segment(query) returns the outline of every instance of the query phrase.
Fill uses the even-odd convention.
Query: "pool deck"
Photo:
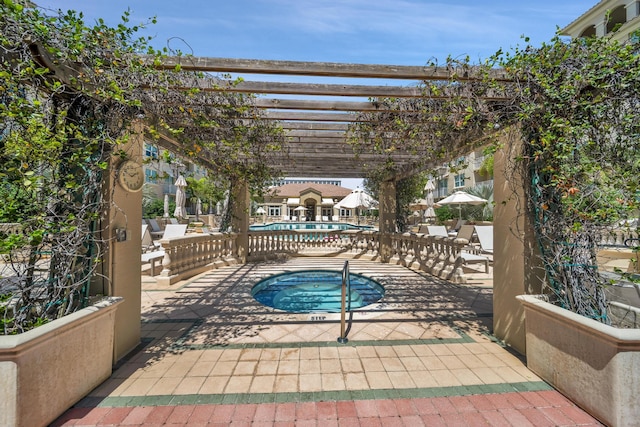
[[[522,358],[500,344],[490,335],[492,320],[492,275],[470,273],[470,282],[459,286],[403,267],[350,259],[350,271],[372,277],[386,287],[386,296],[378,303],[356,311],[346,345],[336,342],[340,333],[339,314],[289,314],[260,305],[251,298],[250,288],[259,280],[277,273],[306,269],[341,269],[345,260],[334,258],[296,258],[288,260],[224,267],[162,289],[143,275],[143,342],[139,349],[122,361],[109,379],[58,419],[53,426],[139,425],[242,426],[594,426],[602,425],[528,370]]]

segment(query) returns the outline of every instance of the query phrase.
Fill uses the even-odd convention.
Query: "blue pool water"
[[[342,272],[326,270],[305,270],[272,276],[259,282],[253,287],[251,293],[256,300],[264,305],[285,311],[299,313],[323,312],[328,313],[341,312],[341,298]],[[384,295],[384,287],[374,280],[358,274],[350,273],[351,303],[351,309],[364,307],[380,300]]]
[[[361,226],[345,223],[332,223],[310,222],[279,222],[277,223],[271,223],[262,225],[260,224],[255,224],[250,226],[250,231],[271,230],[346,230],[371,229],[371,226]]]

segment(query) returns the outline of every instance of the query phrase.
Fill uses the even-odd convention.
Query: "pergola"
[[[387,159],[372,151],[361,153],[356,157],[349,141],[349,126],[357,121],[368,120],[375,116],[360,113],[385,113],[385,107],[377,100],[383,98],[444,99],[449,95],[431,93],[423,82],[432,81],[449,81],[454,78],[462,84],[482,80],[473,68],[461,70],[450,67],[362,64],[217,58],[181,56],[162,59],[162,68],[207,73],[229,73],[233,75],[270,76],[272,81],[244,80],[237,84],[230,83],[212,86],[208,81],[201,82],[199,89],[205,91],[229,91],[256,94],[255,107],[263,111],[267,120],[277,120],[287,134],[287,157],[274,165],[286,176],[314,176],[332,178],[351,178],[366,177],[368,168]],[[402,177],[413,174],[426,167],[435,167],[440,160],[418,159],[410,153],[396,152],[391,157],[402,172]],[[165,134],[158,143],[169,150],[178,148],[178,144]],[[505,101],[503,94],[484,98],[490,101]],[[492,76],[500,81],[503,74],[501,70],[495,70]],[[331,83],[318,83],[319,78],[329,78]],[[381,79],[385,82],[399,82],[393,85],[380,84]],[[418,112],[409,110],[401,113],[414,115]],[[464,146],[455,155],[465,154]],[[470,146],[477,141],[469,141]]]

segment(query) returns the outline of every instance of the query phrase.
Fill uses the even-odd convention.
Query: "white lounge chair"
[[[165,228],[164,233],[162,237],[164,239],[175,237],[181,237],[185,235],[187,228],[187,224],[168,224]]]
[[[143,253],[152,251],[158,248],[160,246],[153,242],[153,241],[149,227],[147,224],[142,224],[141,233],[141,244]]]
[[[428,225],[429,226],[426,226],[428,235],[437,236],[441,236],[448,237],[448,235],[446,227],[442,225]]]
[[[489,254],[493,254],[493,226],[492,225],[488,226],[475,226],[475,230],[480,246],[481,252]]]

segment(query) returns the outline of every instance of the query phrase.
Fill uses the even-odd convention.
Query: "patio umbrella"
[[[199,220],[199,215],[203,214],[202,213],[202,203],[200,198],[197,198],[196,205],[196,220]]]
[[[294,211],[299,212],[300,217],[302,216],[302,212],[306,212],[306,210],[307,210],[305,206],[298,206],[298,207],[294,209]]]
[[[487,200],[470,194],[463,191],[457,191],[444,199],[438,201],[438,205],[458,205],[459,213],[459,220],[462,216],[461,214],[462,204],[476,205],[480,205],[488,202]]]
[[[174,213],[174,217],[178,218],[182,218],[186,217],[186,211],[185,207],[186,199],[186,194],[185,190],[187,186],[185,178],[181,175],[179,175],[175,183],[176,189],[176,207]]]
[[[425,200],[427,206],[424,215],[425,220],[430,220],[436,217],[434,207],[435,205],[433,191],[435,190],[435,186],[434,181],[430,179],[425,186],[426,195]]]
[[[351,209],[369,209],[374,207],[377,205],[377,201],[361,189],[357,189],[354,190],[334,206],[334,208]]]
[[[265,215],[266,213],[265,209],[261,206],[254,212],[258,215]],[[265,220],[263,217],[263,222],[264,224]]]

